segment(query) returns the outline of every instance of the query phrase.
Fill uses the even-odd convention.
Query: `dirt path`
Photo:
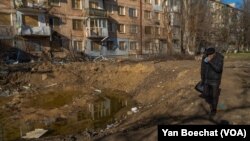
[[[199,75],[198,71],[199,63],[195,62],[175,62],[171,67],[176,66],[177,76],[170,72],[165,72],[160,69],[165,66],[165,62],[156,66],[156,70],[162,74],[162,77],[158,78],[154,75],[158,82],[166,80],[166,76],[169,76],[175,78],[172,82],[169,82],[172,89],[164,88],[160,98],[148,109],[132,117],[118,128],[123,129],[114,134],[95,139],[99,141],[120,141],[139,140],[148,141],[157,140],[157,125],[160,124],[232,124],[250,124],[250,90],[249,92],[250,84],[250,63],[246,61],[244,62],[226,62],[224,68],[223,78],[221,87],[222,89],[220,100],[218,106],[219,111],[215,117],[211,118],[208,115],[208,105],[204,100],[198,97],[198,93],[193,88],[194,84],[199,80]],[[162,91],[153,86],[143,91],[136,97],[143,100],[143,95],[149,99],[155,99],[153,98]],[[152,97],[142,93],[146,91],[152,91]],[[163,86],[167,86],[166,84],[162,84]],[[147,99],[144,98],[145,101],[149,101]],[[152,80],[153,78],[147,78]]]

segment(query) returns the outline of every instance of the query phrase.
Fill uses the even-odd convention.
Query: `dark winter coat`
[[[217,52],[216,53],[215,55],[208,63],[204,62],[204,59],[208,56],[203,56],[201,64],[201,76],[202,82],[206,84],[206,83],[211,84],[220,84],[223,70],[224,58],[225,57],[221,54]]]

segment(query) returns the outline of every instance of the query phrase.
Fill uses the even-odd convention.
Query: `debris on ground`
[[[39,138],[45,134],[48,130],[40,129],[34,129],[36,130],[26,133],[26,135],[21,138],[28,139],[35,139]]]
[[[200,80],[199,70],[200,62],[192,60],[174,61],[167,61],[161,60],[156,63],[154,61],[137,62],[121,61],[114,63],[107,60],[101,57],[94,62],[87,62],[55,63],[48,62],[21,64],[5,66],[0,71],[0,80],[7,81],[0,84],[0,111],[6,117],[0,117],[10,125],[6,125],[6,134],[19,132],[20,121],[25,122],[25,127],[30,129],[34,127],[46,129],[54,127],[56,121],[58,129],[54,132],[47,132],[49,137],[41,137],[38,141],[44,140],[49,141],[60,138],[69,140],[73,137],[80,139],[84,138],[90,140],[110,138],[114,140],[116,136],[132,134],[135,130],[146,136],[155,125],[160,124],[218,124],[224,120],[231,124],[250,124],[249,109],[246,108],[250,103],[249,97],[250,71],[249,61],[226,61],[221,86],[222,90],[221,93],[216,118],[212,120],[208,118],[209,106],[204,99],[200,98],[194,88],[196,82]],[[101,97],[105,92],[106,89],[112,89],[108,93],[118,98],[114,103]],[[17,140],[21,135],[11,135],[9,140]],[[129,96],[128,100],[134,100],[130,103],[122,99],[123,96]],[[110,112],[111,118],[106,118],[105,114]],[[91,109],[88,107],[89,102],[93,105]],[[117,94],[113,90],[124,92]],[[100,119],[105,116],[106,122]],[[86,126],[86,128],[80,130],[81,126]],[[111,108],[110,104],[116,105]],[[96,119],[87,118],[92,116]],[[112,110],[117,111],[112,114]],[[134,140],[127,136],[129,140]],[[115,121],[119,121],[117,125]]]

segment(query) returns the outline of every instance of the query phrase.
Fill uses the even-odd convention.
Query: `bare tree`
[[[249,52],[250,47],[249,49],[250,43],[250,0],[243,0],[243,20],[242,18],[243,26],[243,31],[244,41],[244,45],[247,51],[248,50]]]
[[[182,39],[183,43],[182,44],[182,48],[184,52],[190,55],[194,55],[198,50],[201,43],[208,40],[209,36],[209,29],[211,29],[211,12],[209,8],[209,4],[207,0],[183,0],[181,6],[182,4],[182,15],[181,19]]]
[[[166,35],[166,39],[168,51],[166,52],[170,55],[174,54],[173,53],[173,30],[170,24],[170,19],[171,21],[170,17],[172,16],[170,16],[171,12],[170,14],[171,9],[170,0],[165,0],[162,2],[162,6],[164,14],[164,31],[162,32],[166,33],[163,35]]]

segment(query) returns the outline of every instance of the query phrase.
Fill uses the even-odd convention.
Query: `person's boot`
[[[217,111],[215,110],[217,109],[212,109],[210,112],[210,116],[215,116]]]

